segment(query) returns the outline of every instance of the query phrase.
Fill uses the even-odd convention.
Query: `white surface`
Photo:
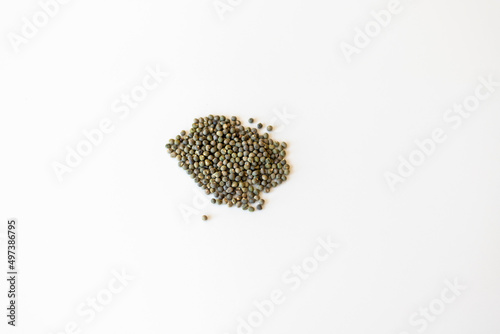
[[[16,54],[6,36],[21,29],[22,19],[37,12],[37,2],[24,0],[0,4],[0,30],[4,37],[0,52],[0,122],[1,174],[0,217],[3,232],[7,217],[17,217],[20,225],[20,271],[19,328],[7,328],[2,310],[1,333],[59,333],[74,320],[85,333],[236,333],[237,317],[246,317],[254,310],[253,303],[268,298],[275,288],[286,292],[286,300],[254,333],[420,333],[407,319],[441,295],[446,280],[456,280],[467,287],[424,332],[499,334],[500,288],[499,161],[500,89],[456,130],[451,130],[442,118],[445,111],[474,92],[479,76],[494,75],[500,81],[499,2],[492,0],[466,1],[404,1],[404,9],[349,65],[340,50],[340,42],[353,40],[355,26],[362,27],[371,20],[370,11],[386,8],[388,1],[244,1],[220,21],[211,1],[71,1]],[[207,223],[193,216],[187,224],[179,212],[179,204],[191,205],[195,185],[167,154],[163,145],[181,130],[189,128],[194,117],[217,113],[270,123],[275,108],[284,108],[297,117],[273,136],[288,143],[293,172],[288,181],[268,195],[266,210],[256,213],[208,205],[200,211],[212,217]],[[399,155],[407,156],[415,148],[413,141],[429,137],[434,128],[445,127],[449,139],[393,193],[384,179],[384,172],[396,170]],[[51,165],[66,158],[66,146],[74,147],[85,137],[81,134],[109,116],[117,128],[60,183]],[[148,66],[157,66],[172,74],[122,121],[112,111],[113,102],[142,81]],[[341,246],[294,292],[281,278],[290,268],[313,254],[319,238],[329,236]],[[115,271],[124,269],[136,278],[90,323],[75,311],[78,306],[107,286]],[[0,280],[0,303],[5,306],[6,281]]]

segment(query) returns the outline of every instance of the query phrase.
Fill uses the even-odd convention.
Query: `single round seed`
[[[254,119],[252,118],[251,118],[247,121],[252,124],[253,122],[254,124]]]
[[[202,218],[203,221],[207,221],[208,220],[208,216],[207,215],[203,215]]]
[[[258,204],[256,208],[258,209],[256,210],[262,210],[262,205],[260,204]]]
[[[269,125],[267,128],[267,131],[273,131],[273,126]]]
[[[262,129],[263,128],[263,124],[262,123],[258,123],[257,127],[259,128],[257,129]]]

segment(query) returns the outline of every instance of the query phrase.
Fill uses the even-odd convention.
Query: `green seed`
[[[269,125],[267,128],[267,131],[273,131],[273,126]]]
[[[257,125],[257,129],[243,126],[236,116],[228,117],[221,115],[210,115],[206,117],[195,118],[189,131],[182,131],[166,144],[167,153],[177,160],[179,165],[207,195],[215,194],[211,200],[213,204],[236,206],[245,210],[252,211],[263,209],[264,201],[259,195],[263,192],[268,193],[271,189],[286,181],[290,170],[290,164],[285,160],[287,144],[271,139],[268,133],[260,134],[258,130],[263,128],[262,122]],[[248,120],[252,124],[256,121],[252,118]],[[273,127],[269,126],[267,131],[272,131]]]

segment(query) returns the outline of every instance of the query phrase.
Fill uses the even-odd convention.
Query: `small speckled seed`
[[[258,123],[257,127],[258,129],[262,129],[263,128],[263,124],[262,123]]]
[[[203,215],[202,218],[203,221],[207,221],[208,219],[209,218],[205,215]]]
[[[252,124],[253,122],[254,124],[254,119],[252,118],[251,118],[247,121]]]
[[[271,125],[267,127],[267,131],[273,131],[273,125],[272,127]]]

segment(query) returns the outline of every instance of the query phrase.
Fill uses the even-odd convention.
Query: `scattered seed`
[[[208,194],[213,194],[211,201],[214,204],[233,206],[251,211],[262,210],[265,202],[259,195],[263,192],[268,193],[275,187],[286,181],[290,171],[290,166],[286,158],[287,143],[272,140],[268,133],[260,134],[258,129],[263,129],[263,124],[259,123],[256,128],[244,127],[236,116],[229,117],[216,115],[210,115],[206,117],[195,118],[192,127],[189,131],[183,131],[173,139],[169,140],[165,147],[170,155],[178,161],[178,165],[192,178],[194,182]],[[252,117],[248,122],[252,123],[256,121]],[[273,127],[268,125],[267,130],[272,131]],[[202,219],[209,219],[203,215]]]
[[[207,215],[203,215],[202,218],[203,221],[207,221],[208,220],[208,216]]]

